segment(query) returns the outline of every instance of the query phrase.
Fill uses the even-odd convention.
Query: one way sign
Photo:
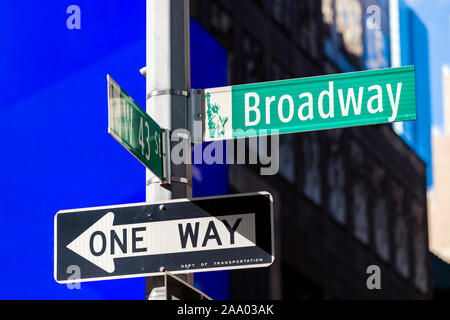
[[[57,282],[62,283],[162,275],[164,270],[174,273],[208,271],[269,266],[274,260],[273,243],[273,207],[271,194],[265,192],[245,194],[229,196],[174,200],[162,203],[145,203],[60,211],[55,215],[55,264],[54,275]],[[71,266],[77,266],[80,271],[77,280],[72,274],[67,273]]]

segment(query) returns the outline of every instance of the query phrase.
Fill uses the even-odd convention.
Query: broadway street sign
[[[140,161],[156,175],[162,180],[164,180],[163,170],[162,141],[162,130],[156,122],[138,106],[136,102],[108,75],[107,77],[108,89],[108,132]]]
[[[209,271],[270,266],[274,259],[273,236],[273,206],[271,194],[265,192],[193,199],[180,199],[154,204],[145,203],[61,211],[56,214],[55,219],[54,277],[58,283],[66,283],[159,275],[164,275],[164,270],[174,273]],[[79,279],[75,279],[68,271],[75,266],[79,271]]]
[[[290,133],[366,125],[387,123],[416,119],[415,82],[414,66],[348,73],[252,84],[206,89],[204,91],[204,127],[203,141],[209,141],[285,133]]]

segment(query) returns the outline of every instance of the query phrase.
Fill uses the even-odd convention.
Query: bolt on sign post
[[[321,76],[241,85],[207,89],[204,90],[203,113],[204,141],[209,141],[286,133],[291,133],[376,124],[390,123],[398,121],[416,120],[415,79],[415,66],[404,67]]]
[[[162,180],[164,180],[162,142],[163,131],[159,126],[112,78],[108,74],[107,78],[108,88],[108,132],[143,164]]]

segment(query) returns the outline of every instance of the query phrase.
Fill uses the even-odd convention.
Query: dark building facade
[[[428,247],[428,238],[425,164],[419,158],[388,125],[379,125],[284,135],[279,136],[279,172],[272,176],[260,176],[260,165],[229,165],[230,193],[268,190],[274,197],[276,259],[271,268],[231,271],[230,298],[238,299],[422,299],[431,297],[431,268]],[[229,51],[229,85],[310,76],[379,67],[388,67],[388,26],[383,23],[376,33],[365,25],[370,5],[378,5],[382,17],[388,15],[387,1],[329,0],[247,0],[191,0],[191,15]],[[367,285],[369,266],[380,267],[381,290],[370,290]],[[376,48],[371,47],[370,36],[378,39]],[[248,147],[248,153],[256,152]]]

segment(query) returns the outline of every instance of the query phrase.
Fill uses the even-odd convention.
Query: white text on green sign
[[[290,133],[395,122],[394,121],[416,120],[415,83],[414,66],[405,67],[348,73],[251,84],[217,88],[205,89],[204,141],[220,140],[283,133]]]
[[[162,130],[156,122],[138,106],[136,102],[108,75],[107,77],[108,83],[108,112],[109,116],[108,127],[108,132],[149,169],[153,171],[162,181],[163,179],[162,148],[161,140],[162,134]]]

